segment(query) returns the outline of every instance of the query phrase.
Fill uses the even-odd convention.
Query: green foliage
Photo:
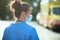
[[[11,0],[0,0],[0,18],[3,20],[7,19],[5,18],[7,14],[8,15],[11,16],[11,12],[10,13],[9,8],[6,7],[7,5]],[[32,11],[33,19],[34,20],[36,20],[36,15],[40,10],[40,0],[22,0],[29,3],[33,8],[33,13]],[[35,6],[33,5],[34,1],[35,2],[39,5]],[[9,18],[11,19],[13,17]]]
[[[5,20],[5,16],[9,13],[7,9],[9,9],[5,6],[8,4],[8,0],[0,0],[0,18],[3,20]]]

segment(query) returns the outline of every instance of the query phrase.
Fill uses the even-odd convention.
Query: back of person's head
[[[28,3],[24,2],[21,0],[15,0],[11,2],[10,5],[10,9],[14,14],[16,18],[19,18],[21,16],[22,12],[26,12],[27,13],[31,8],[31,7]]]

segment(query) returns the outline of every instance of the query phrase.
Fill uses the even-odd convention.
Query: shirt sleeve
[[[4,32],[2,40],[15,40],[15,35],[13,30],[8,28],[6,28]]]
[[[30,40],[39,40],[36,30],[33,28],[33,30],[31,30],[30,35],[31,33],[31,37]]]
[[[6,28],[4,32],[2,40],[8,40],[9,32],[8,34],[8,29]]]

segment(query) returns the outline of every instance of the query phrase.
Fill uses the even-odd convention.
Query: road
[[[56,33],[43,27],[38,24],[36,23],[38,22],[28,22],[30,23],[26,23],[34,27],[36,30],[40,40],[60,40],[60,34],[58,33]],[[7,27],[14,21],[0,21],[0,40],[2,40],[3,33],[6,27]]]

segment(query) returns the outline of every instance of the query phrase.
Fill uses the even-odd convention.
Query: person
[[[25,23],[27,22],[25,22],[27,18],[31,15],[32,9],[32,8],[29,4],[25,2],[20,2],[22,1],[19,2],[15,0],[10,7],[11,8],[13,9],[11,10],[13,13],[13,15],[16,19],[17,18],[15,23],[13,23],[8,27],[5,29],[4,34],[2,40],[39,40],[37,33],[35,29],[36,28],[34,28],[31,26],[27,24]]]

